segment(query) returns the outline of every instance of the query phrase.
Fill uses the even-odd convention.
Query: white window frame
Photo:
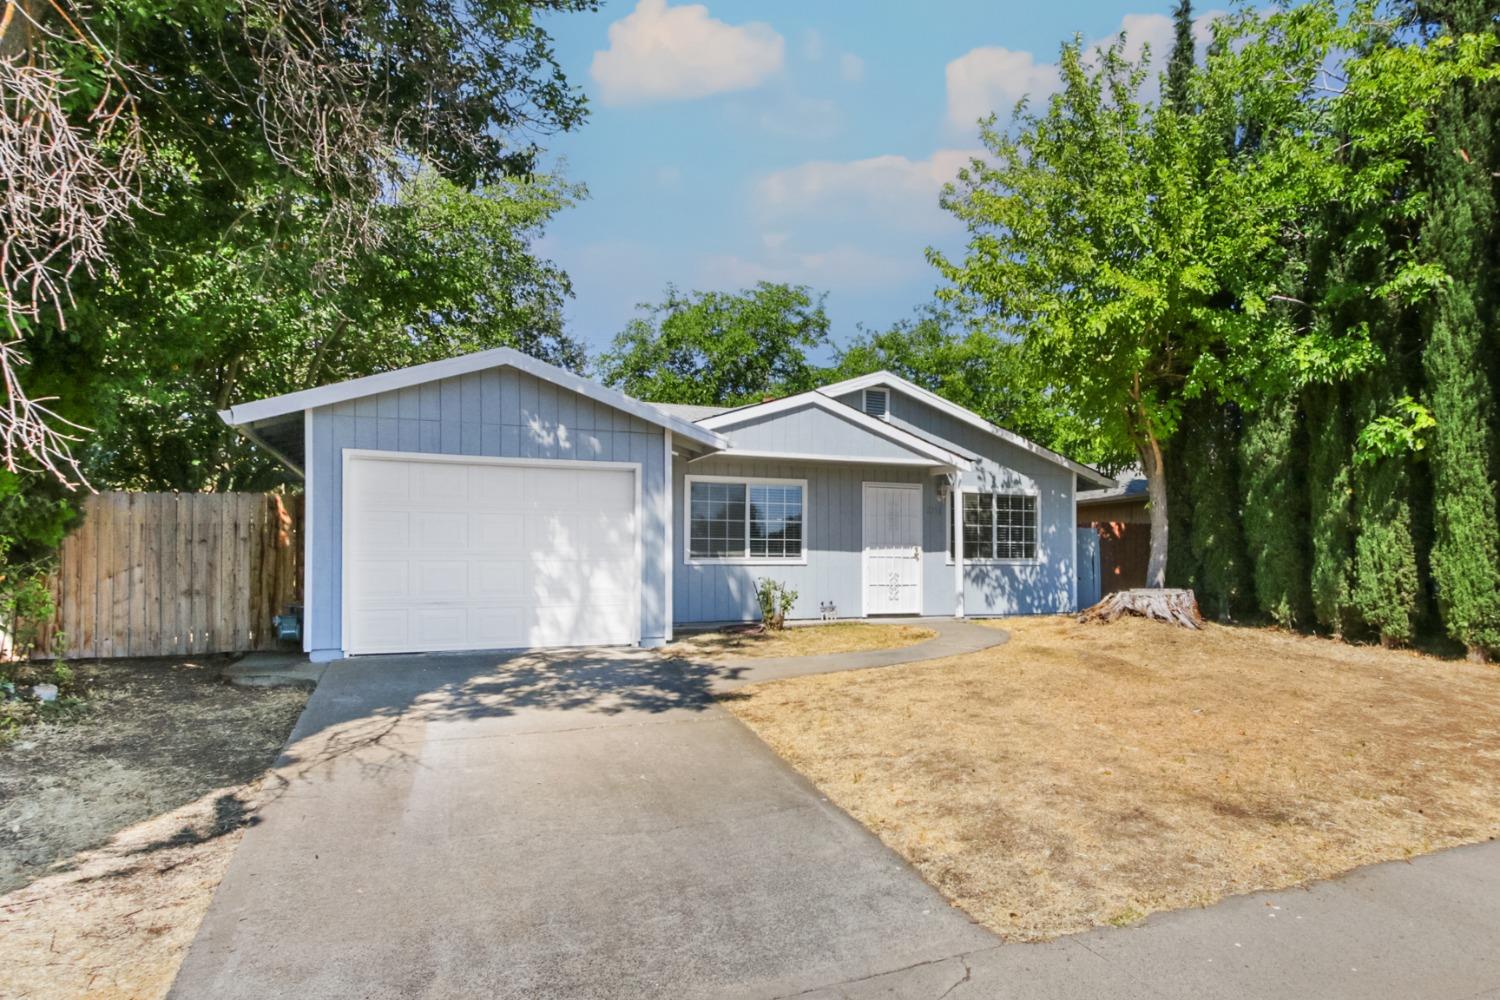
[[[874,419],[886,419],[890,412],[890,400],[891,396],[890,389],[885,387],[870,387],[862,390],[860,411]],[[868,407],[868,398],[871,393],[876,393],[884,397],[884,407],[879,414],[870,413]]]
[[[1037,521],[1037,535],[1034,554],[1031,558],[1008,558],[964,556],[964,565],[1034,565],[1041,562],[1042,536],[1040,491],[1035,488],[985,489],[965,486],[960,492],[964,495],[973,494],[985,494],[1032,497],[1035,502]],[[955,547],[962,541],[953,534],[954,503],[944,504],[946,510],[944,546],[947,566],[955,564],[954,553],[948,546],[948,539],[953,539]]]
[[[807,566],[808,542],[809,493],[806,479],[705,475],[689,475],[684,477],[683,518],[683,565],[740,565]],[[746,489],[745,555],[716,557],[710,556],[692,556],[691,548],[692,485],[697,482],[744,484]],[[802,492],[802,534],[801,556],[794,558],[749,555],[750,531],[751,524],[749,490],[755,485],[782,486],[798,486]]]

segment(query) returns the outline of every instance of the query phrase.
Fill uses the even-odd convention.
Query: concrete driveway
[[[176,998],[355,997],[773,997],[938,960],[992,945],[994,938],[951,907],[908,866],[797,776],[737,721],[712,705],[711,689],[736,683],[735,671],[705,666],[666,667],[649,652],[615,650],[515,657],[463,655],[363,658],[329,667],[300,721],[278,773],[284,784],[240,845],[172,992]]]
[[[1238,897],[1209,908],[1156,915],[1139,927],[1096,931],[1039,945],[1005,945],[944,902],[911,868],[818,794],[736,721],[712,705],[712,694],[752,679],[738,669],[663,664],[649,653],[617,650],[513,657],[462,655],[362,659],[330,666],[309,703],[278,771],[279,786],[238,849],[172,991],[177,1000],[364,998],[654,997],[835,998],[1169,998],[1175,1000],[1317,997],[1323,1000],[1500,1000],[1500,841],[1370,869],[1302,890]],[[956,625],[912,656],[954,652],[1004,634]],[[824,659],[756,665],[756,675],[782,676],[837,666]],[[840,661],[875,667],[880,658]]]

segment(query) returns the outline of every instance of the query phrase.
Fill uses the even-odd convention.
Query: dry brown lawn
[[[905,647],[935,636],[932,630],[915,626],[853,623],[834,623],[823,625],[793,626],[780,631],[759,632],[750,628],[688,635],[660,651],[667,657],[711,659],[750,657],[756,658],[820,655]]]
[[[1500,836],[1500,669],[1257,629],[1210,626],[1201,634],[1138,619],[1087,627],[1059,617],[998,622],[1012,634],[1010,643],[981,653],[911,665],[789,679],[742,689],[725,704],[826,794],[909,860],[953,902],[1007,939],[1038,940],[1107,923],[1128,924],[1153,911],[1207,904],[1228,895],[1290,886],[1355,868]]]

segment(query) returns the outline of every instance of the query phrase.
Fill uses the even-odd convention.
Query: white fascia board
[[[1065,467],[1088,480],[1105,487],[1118,485],[1114,479],[1052,451],[1011,431],[990,422],[977,414],[891,372],[884,370],[821,387],[815,391],[832,396],[859,390],[872,386],[883,386],[903,392],[953,417],[1046,460]]]
[[[794,452],[741,449],[732,446],[723,450],[687,459],[689,463],[720,458],[732,458],[824,464],[841,464],[903,466],[918,468],[953,469],[951,463],[921,457],[901,458],[801,453]]]
[[[236,405],[218,412],[225,424],[237,426],[293,412],[310,409],[492,368],[511,367],[627,413],[709,448],[721,448],[726,444],[720,436],[700,426],[664,412],[648,404],[510,348],[496,348]]]
[[[807,392],[745,407],[707,418],[699,422],[699,426],[715,430],[732,427],[745,422],[811,405],[848,421],[875,435],[889,440],[918,454],[935,459],[937,464],[966,470],[972,468],[972,463],[965,457],[837,401],[815,389]]]

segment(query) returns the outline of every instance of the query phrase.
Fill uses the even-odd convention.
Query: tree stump
[[[1125,615],[1132,615],[1165,622],[1194,630],[1200,629],[1203,623],[1193,591],[1189,589],[1165,589],[1141,588],[1115,592],[1080,613],[1078,619],[1080,623],[1110,623]]]

